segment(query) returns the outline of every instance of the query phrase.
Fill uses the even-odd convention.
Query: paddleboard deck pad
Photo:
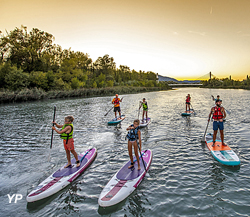
[[[150,125],[151,119],[152,118],[146,118],[148,119],[144,118],[144,120],[140,120],[140,127],[146,127],[149,123]]]
[[[101,207],[107,207],[112,206],[122,201],[130,195],[138,186],[146,174],[146,172],[143,164],[142,159],[143,158],[147,172],[152,162],[152,151],[148,149],[141,152],[142,154],[142,158],[140,155],[140,166],[141,168],[142,169],[138,170],[138,164],[136,160],[136,157],[134,157],[134,167],[130,168],[131,169],[127,168],[130,166],[130,161],[127,162],[111,179],[104,188],[100,194],[98,202]]]
[[[46,179],[38,185],[35,189],[30,192],[26,198],[27,202],[34,202],[43,199],[52,195],[56,193],[67,186],[68,185],[74,180],[82,173],[83,173],[92,162],[95,158],[97,153],[97,149],[96,148],[92,148],[80,154],[78,157],[79,160],[83,159],[81,162],[79,167],[76,167],[76,162],[75,158],[71,160],[71,166],[64,168],[67,164],[66,164],[58,170],[52,174]]]
[[[117,124],[121,122],[125,119],[125,115],[121,115],[121,118],[115,118],[108,122],[109,125],[112,125]]]
[[[206,135],[205,141],[207,146],[214,158],[222,164],[232,166],[236,166],[240,164],[240,162],[239,158],[233,150],[227,145],[228,146],[223,146],[221,141],[219,137],[215,140],[215,144],[213,148],[212,144],[213,146],[213,135],[210,133]]]

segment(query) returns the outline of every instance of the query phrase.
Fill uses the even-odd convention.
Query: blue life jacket
[[[138,139],[138,130],[140,129],[138,125],[138,127],[134,129],[132,129],[128,132],[127,137],[129,140],[130,141],[134,141]],[[135,126],[133,124],[132,123],[131,127]]]

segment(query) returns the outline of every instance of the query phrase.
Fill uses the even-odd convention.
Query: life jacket
[[[147,102],[143,103],[142,104],[144,110],[148,109]]]
[[[115,100],[114,99],[114,104],[115,106],[119,106],[119,100],[120,102],[119,98],[114,98]]]
[[[187,97],[186,100],[186,102],[190,102],[190,97]]]
[[[214,110],[213,117],[211,118],[216,119],[223,119],[223,113],[221,112],[221,108],[223,107],[216,107],[215,105]]]
[[[73,128],[74,130],[73,124],[65,124],[64,126],[63,124],[62,131],[65,127],[70,126],[71,126],[71,132],[67,134],[68,133],[63,133],[60,135],[61,139],[67,140],[66,143],[67,144],[68,143],[68,139],[74,138],[73,137]]]
[[[138,127],[134,129],[132,129],[128,132],[127,137],[130,141],[134,141],[138,139],[138,130],[140,129],[138,125]],[[131,127],[135,126],[133,124],[132,123]]]

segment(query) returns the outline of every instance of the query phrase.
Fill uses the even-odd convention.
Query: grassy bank
[[[120,87],[100,88],[92,88],[88,89],[84,88],[75,90],[50,91],[46,92],[44,90],[35,88],[31,89],[26,89],[19,91],[14,92],[1,90],[0,95],[0,103],[8,103],[19,102],[32,101],[44,99],[68,98],[77,97],[85,97],[98,96],[113,95],[117,93],[120,94],[136,93],[143,92],[147,92],[163,90],[171,89],[172,88],[162,87],[130,87],[124,86],[122,87],[118,86]]]

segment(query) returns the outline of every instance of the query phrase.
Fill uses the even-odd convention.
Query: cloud
[[[192,34],[197,34],[201,36],[205,36],[207,34],[205,32],[201,32],[191,31],[187,31]]]

